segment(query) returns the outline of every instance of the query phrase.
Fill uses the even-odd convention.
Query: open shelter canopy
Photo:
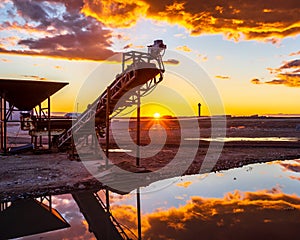
[[[0,79],[0,95],[17,108],[22,111],[29,111],[55,93],[68,84],[69,83],[63,82],[42,81],[24,80],[20,80]]]

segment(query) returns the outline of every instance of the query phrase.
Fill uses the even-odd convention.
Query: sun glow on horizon
[[[156,112],[153,114],[153,116],[155,119],[159,119],[161,117],[160,113]]]

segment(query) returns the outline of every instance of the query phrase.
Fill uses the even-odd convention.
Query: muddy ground
[[[283,160],[300,158],[300,141],[267,141],[240,141],[226,142],[220,150],[217,142],[208,155],[207,152],[210,142],[200,140],[194,159],[185,159],[172,165],[172,160],[178,151],[180,143],[180,134],[176,121],[168,119],[162,125],[167,126],[167,141],[160,153],[150,158],[141,159],[140,167],[136,167],[136,158],[128,155],[128,153],[110,153],[110,159],[114,165],[131,173],[141,173],[138,178],[133,175],[125,175],[127,182],[118,178],[118,172],[110,171],[105,171],[105,160],[94,161],[100,159],[99,155],[93,157],[92,150],[88,150],[90,154],[87,161],[69,160],[70,152],[34,153],[27,153],[4,156],[0,155],[0,202],[21,198],[51,194],[60,194],[68,192],[91,189],[96,190],[106,185],[113,186],[107,183],[119,181],[127,185],[131,181],[135,182],[125,190],[129,191],[139,186],[144,186],[160,179],[189,174],[196,174],[201,172],[219,171],[236,167],[240,167],[247,164],[265,162],[275,160]],[[226,125],[226,137],[261,137],[300,138],[300,118],[228,118]],[[201,138],[211,137],[210,121],[203,119],[200,123]],[[150,138],[148,133],[149,121],[145,121],[142,125],[142,136],[141,144],[146,145],[150,143]],[[143,181],[143,173],[155,172],[169,165],[167,172]],[[98,179],[104,179],[100,182],[85,168],[86,164],[94,165],[94,171],[99,172]],[[204,159],[213,163],[213,167],[202,168]],[[135,129],[134,125],[130,125],[131,133],[134,140]],[[19,142],[26,142],[26,136],[19,136]],[[111,148],[117,148],[112,136],[111,138]],[[187,141],[185,144],[187,149],[195,144]],[[16,137],[11,136],[10,141],[18,141]],[[221,153],[218,159],[219,149]],[[178,169],[186,169],[179,172]]]

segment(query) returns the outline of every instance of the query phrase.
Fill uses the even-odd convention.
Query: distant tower
[[[201,115],[201,103],[198,103],[198,117],[202,116]]]

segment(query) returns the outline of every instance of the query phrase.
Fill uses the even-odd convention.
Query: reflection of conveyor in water
[[[74,193],[72,195],[89,225],[89,230],[94,233],[94,234],[97,239],[108,240],[112,239],[117,240],[130,240],[130,239],[125,232],[122,227],[113,216],[110,211],[108,206],[105,206],[101,199],[97,193],[89,192],[80,192]]]
[[[88,109],[84,112],[80,116],[70,129],[67,130],[58,140],[58,147],[62,147],[71,140],[73,135],[79,132],[82,133],[88,132],[90,124],[95,124],[96,133],[101,137],[103,137],[105,132],[107,115],[116,115],[136,103],[136,90],[124,98],[121,98],[129,91],[139,86],[139,95],[143,96],[147,94],[162,80],[164,69],[161,52],[166,49],[166,45],[164,45],[162,40],[156,40],[153,45],[148,46],[148,53],[133,51],[123,54],[122,73],[117,75],[115,79],[108,87],[93,103],[89,105]],[[157,75],[161,75],[157,81],[156,77]],[[90,121],[94,119],[96,121]]]

